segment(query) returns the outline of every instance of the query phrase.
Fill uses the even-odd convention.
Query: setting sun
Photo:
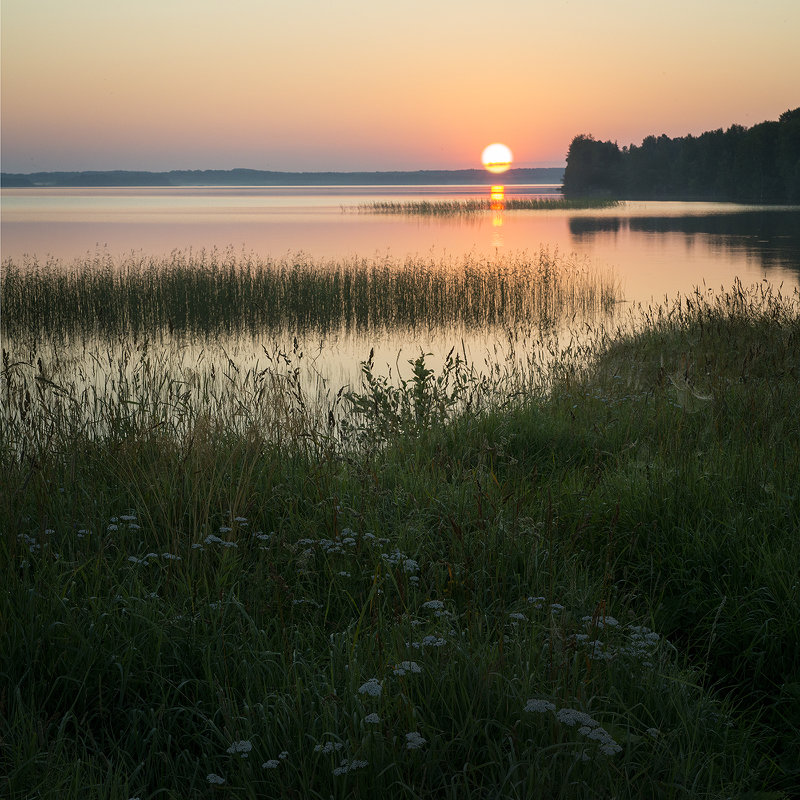
[[[513,160],[513,156],[511,151],[506,145],[499,143],[494,143],[489,145],[483,150],[481,158],[482,164],[489,172],[497,174],[507,171],[510,167]]]

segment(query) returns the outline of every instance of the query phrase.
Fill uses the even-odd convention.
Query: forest
[[[800,108],[783,112],[777,121],[765,121],[747,129],[740,125],[672,139],[665,135],[646,137],[639,146],[633,144],[620,148],[617,142],[596,140],[592,135],[577,135],[570,144],[564,176],[564,194],[568,197],[597,195],[620,199],[700,200],[800,204]]]

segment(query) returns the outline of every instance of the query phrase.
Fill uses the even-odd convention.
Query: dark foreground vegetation
[[[649,136],[638,146],[632,144],[621,149],[616,142],[595,140],[591,135],[578,135],[569,146],[563,189],[566,196],[580,197],[593,194],[628,199],[706,200],[769,203],[800,204],[800,108],[782,113],[778,121],[766,121],[748,129],[740,125],[673,139],[666,136]]]
[[[292,364],[255,394],[232,372],[230,391],[242,400],[229,414],[209,413],[208,399],[142,370],[136,395],[86,410],[34,351],[2,356],[0,539],[0,794],[7,797],[146,798],[207,796],[313,798],[368,796],[446,798],[789,798],[800,784],[800,498],[795,477],[800,473],[800,299],[738,286],[722,297],[699,295],[650,311],[643,323],[577,349],[553,350],[557,360],[520,394],[481,378],[455,357],[435,376],[420,357],[411,366],[404,386],[392,386],[365,364],[362,387],[340,398],[326,425],[311,417],[291,381]]]

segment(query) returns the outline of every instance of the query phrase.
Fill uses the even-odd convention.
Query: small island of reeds
[[[0,564],[5,578],[0,600],[0,786],[7,797],[116,798],[235,797],[578,798],[790,798],[798,784],[800,659],[800,499],[796,477],[800,472],[800,298],[757,285],[676,299],[571,343],[555,339],[525,360],[480,370],[453,351],[435,371],[422,353],[391,381],[365,357],[361,382],[330,396],[328,408],[316,408],[296,379],[301,354],[288,349],[259,371],[238,370],[222,353],[190,365],[163,357],[141,325],[206,337],[199,308],[224,327],[231,316],[220,304],[234,302],[249,326],[270,325],[258,307],[291,273],[247,300],[254,278],[141,269],[131,275],[94,277],[76,270],[57,292],[57,269],[34,278],[4,271],[0,436]],[[298,278],[322,309],[346,276],[332,271],[318,282],[301,269]],[[224,390],[192,378],[200,368],[218,371]],[[109,316],[93,317],[101,299]]]
[[[498,210],[498,204],[488,199],[475,199],[395,201],[373,201],[359,205],[354,209],[360,213],[410,215],[429,215],[452,216],[476,214]],[[619,205],[621,201],[602,198],[538,198],[508,197],[502,201],[502,211],[541,211],[603,209],[612,208]]]

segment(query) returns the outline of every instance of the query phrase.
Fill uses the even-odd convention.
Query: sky
[[[799,0],[551,0],[401,0],[43,0],[1,0],[0,160],[3,171],[225,169],[239,167],[287,171],[457,169],[479,167],[481,150],[492,141],[508,144],[518,167],[563,166],[570,141],[580,133],[637,145],[647,134],[679,136],[740,124],[750,126],[800,105]]]

